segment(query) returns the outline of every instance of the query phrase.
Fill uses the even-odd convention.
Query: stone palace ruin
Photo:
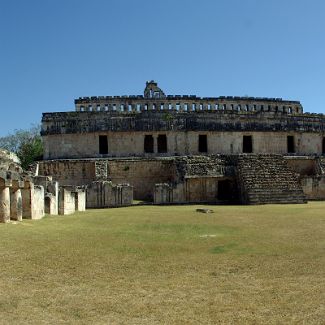
[[[44,160],[39,162],[37,175],[50,176],[63,186],[88,186],[86,203],[88,207],[99,207],[118,206],[131,204],[133,199],[148,201],[158,204],[187,203],[232,203],[251,204],[274,203],[302,203],[308,200],[325,200],[325,118],[323,114],[304,113],[301,102],[272,98],[238,97],[216,97],[202,98],[191,95],[166,95],[153,80],[147,83],[143,95],[86,97],[75,99],[75,112],[43,113],[42,124],[42,135],[45,149]]]
[[[325,200],[325,116],[321,114],[304,113],[300,102],[284,100],[277,98],[229,97],[199,98],[193,95],[186,96],[166,95],[153,80],[146,84],[144,95],[128,96],[84,97],[75,100],[75,112],[43,113],[41,133],[44,145],[44,160],[37,162],[27,171],[23,171],[16,156],[0,149],[0,221],[43,218],[44,214],[63,215],[91,208],[115,207],[132,205],[134,199],[159,204],[205,203],[221,204],[303,203],[309,200]]]

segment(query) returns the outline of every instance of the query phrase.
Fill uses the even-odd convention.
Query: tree
[[[40,125],[34,125],[29,129],[25,130],[19,129],[20,130],[15,130],[13,134],[10,134],[4,137],[0,137],[0,147],[9,151],[16,153],[21,161],[22,168],[27,169],[32,162],[39,160],[41,160],[43,156],[43,147],[42,140],[40,134]]]

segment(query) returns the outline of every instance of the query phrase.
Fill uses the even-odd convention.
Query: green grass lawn
[[[325,324],[325,202],[315,202],[304,205],[224,206],[211,206],[215,214],[205,214],[194,212],[198,206],[139,206],[116,209],[93,210],[69,216],[50,216],[38,221],[26,221],[16,224],[0,224],[1,247],[0,280],[0,324],[75,324],[291,324]]]

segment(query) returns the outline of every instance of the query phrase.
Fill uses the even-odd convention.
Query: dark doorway
[[[144,142],[144,152],[147,153],[153,153],[154,151],[154,140],[152,135],[145,135]]]
[[[243,153],[251,153],[253,152],[252,137],[253,136],[243,136]]]
[[[102,154],[108,154],[108,140],[107,136],[103,135],[100,135],[99,138],[99,153]]]
[[[324,156],[325,152],[325,137],[323,137],[322,146],[322,153]]]
[[[202,153],[206,153],[208,151],[207,142],[207,135],[199,135],[199,140],[198,151]]]
[[[157,142],[157,147],[158,153],[166,153],[167,151],[167,139],[166,135],[158,135]]]
[[[232,194],[232,188],[230,180],[222,180],[218,181],[218,193],[217,198],[220,200],[231,200],[233,195]]]
[[[290,153],[295,153],[295,147],[294,140],[294,136],[287,136],[287,152]]]

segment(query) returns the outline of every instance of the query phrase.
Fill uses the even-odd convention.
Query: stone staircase
[[[242,199],[242,203],[247,204],[287,203],[306,203],[307,201],[301,186],[298,181],[298,177],[289,168],[281,155],[263,155],[248,154],[238,156],[237,169],[237,177]]]

